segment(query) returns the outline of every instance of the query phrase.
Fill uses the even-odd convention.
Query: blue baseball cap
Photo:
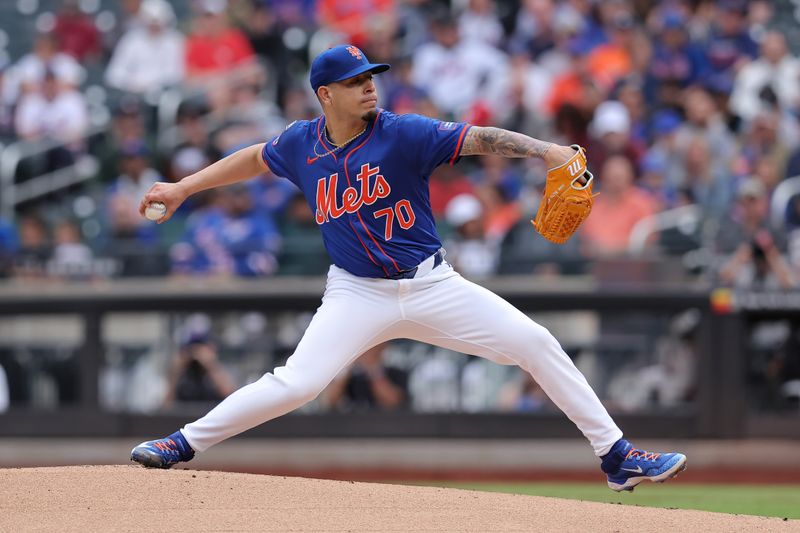
[[[328,49],[317,56],[312,62],[310,74],[310,82],[314,92],[321,86],[340,81],[356,76],[368,71],[375,73],[385,72],[391,66],[387,64],[376,64],[370,63],[366,56],[360,49],[353,45],[345,44]]]

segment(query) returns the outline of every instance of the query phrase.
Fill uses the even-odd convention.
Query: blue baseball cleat
[[[603,459],[602,469],[607,475],[609,488],[615,491],[633,491],[634,487],[644,480],[648,480],[661,483],[675,476],[686,468],[686,456],[680,453],[655,453],[634,448],[626,439],[620,439]]]
[[[140,464],[146,467],[167,469],[180,462],[185,462],[191,460],[194,456],[194,451],[189,445],[181,433],[178,431],[165,438],[144,442],[133,448],[131,452],[131,460]]]

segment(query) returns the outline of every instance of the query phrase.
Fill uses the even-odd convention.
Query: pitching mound
[[[19,469],[0,469],[0,531],[219,531],[461,531],[653,531],[800,531],[800,522],[695,511],[656,509],[526,496],[424,487],[415,487],[189,470],[149,470],[134,466],[87,466]]]

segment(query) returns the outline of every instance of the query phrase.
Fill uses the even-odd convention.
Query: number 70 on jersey
[[[387,241],[391,240],[394,222],[396,217],[398,224],[402,229],[406,230],[412,227],[415,221],[415,215],[411,205],[407,198],[397,202],[394,207],[388,207],[377,210],[373,213],[374,219],[379,219],[385,216],[385,224],[384,239]]]

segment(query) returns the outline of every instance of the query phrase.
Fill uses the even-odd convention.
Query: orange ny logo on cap
[[[357,47],[353,46],[349,46],[348,48],[347,46],[347,51],[355,58],[360,60],[362,57],[362,53]]]

